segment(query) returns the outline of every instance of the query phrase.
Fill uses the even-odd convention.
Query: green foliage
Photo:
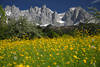
[[[40,34],[41,31],[35,26],[36,25],[30,22],[26,21],[26,19],[22,17],[20,17],[20,19],[16,21],[16,20],[11,19],[9,22],[9,24],[8,24],[10,29],[10,33],[14,36],[21,37],[19,38],[24,38],[29,37],[30,38],[37,37],[41,37],[41,32]]]
[[[0,39],[3,39],[7,37],[8,33],[7,31],[8,29],[6,21],[6,17],[5,12],[2,7],[1,5],[0,7]],[[5,36],[4,37],[4,35],[5,35]]]
[[[64,34],[73,35],[72,31],[73,33],[73,28],[71,27],[57,27],[51,26],[47,26],[44,30],[43,28],[43,32],[46,34],[44,35],[50,37],[50,38],[63,36]]]
[[[42,37],[43,34],[41,29],[40,29],[34,24],[30,22],[26,21],[26,18],[20,17],[19,20],[16,20],[12,18],[9,18],[8,23],[4,23],[0,25],[0,39],[10,38],[15,37],[17,37],[26,39],[28,39],[26,38],[31,39],[35,37]]]
[[[2,23],[6,21],[6,17],[5,12],[2,7],[1,5],[0,8],[0,24],[4,24]]]
[[[77,35],[85,36],[90,35],[96,35],[100,33],[99,28],[100,30],[100,25],[92,23],[80,23],[79,26],[76,27],[74,31],[74,36]]]
[[[56,37],[58,37],[60,35],[58,34],[53,30],[49,30],[46,34],[47,36],[51,38]]]
[[[9,30],[7,24],[5,24],[2,26],[1,24],[0,29],[0,39],[4,39],[8,37],[9,37],[9,31],[8,33]]]

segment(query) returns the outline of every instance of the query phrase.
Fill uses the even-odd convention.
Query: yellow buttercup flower
[[[55,62],[52,64],[56,65],[58,63]]]
[[[66,64],[70,64],[69,60],[68,62],[67,60]]]
[[[3,59],[5,57],[1,56],[0,55],[0,59]]]
[[[25,56],[22,54],[20,54],[20,56]]]
[[[76,59],[81,59],[75,55],[73,57]]]
[[[87,62],[85,58],[83,61],[85,64]]]
[[[52,57],[52,54],[48,55],[51,57]]]
[[[65,50],[69,47],[68,46],[69,45],[64,46],[64,50]]]
[[[49,65],[48,67],[50,67]]]
[[[14,66],[16,67],[26,67],[22,64],[18,65]]]
[[[59,53],[56,53],[56,55],[59,55]]]
[[[71,48],[70,46],[70,50],[73,50],[72,46]]]
[[[13,62],[13,64],[16,64],[16,62]]]
[[[91,59],[90,64],[93,64],[93,59]]]
[[[26,65],[26,67],[31,67],[28,65]]]

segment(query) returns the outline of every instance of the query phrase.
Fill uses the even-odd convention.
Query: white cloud
[[[100,0],[95,0],[91,3],[94,4],[100,2]]]

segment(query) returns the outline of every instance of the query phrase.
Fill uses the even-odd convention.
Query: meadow
[[[75,37],[64,35],[65,36],[54,38],[37,38],[29,40],[20,39],[15,37],[16,38],[10,39],[0,40],[0,67],[99,67],[100,63],[100,35],[89,36],[81,37],[82,36]]]

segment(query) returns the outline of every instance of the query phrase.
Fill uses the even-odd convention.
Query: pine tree
[[[5,12],[2,7],[1,5],[0,7],[0,24],[1,24],[6,21],[6,17]]]

